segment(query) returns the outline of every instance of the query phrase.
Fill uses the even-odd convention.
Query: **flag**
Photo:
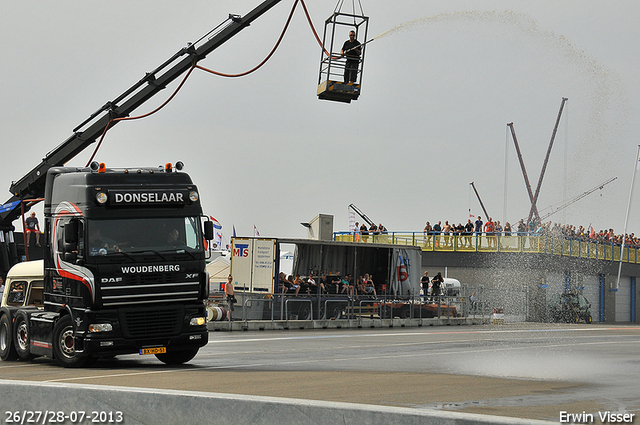
[[[255,237],[259,237],[260,236],[259,231],[258,231],[256,226],[254,224],[254,235]]]
[[[354,210],[349,207],[348,209],[349,213],[349,227],[348,227],[350,232],[354,232],[358,230],[355,225],[355,214]]]
[[[637,168],[635,169],[640,170],[640,156],[637,161]]]
[[[216,248],[220,247],[222,244],[222,234],[220,231],[216,230],[214,232],[214,239],[213,239],[215,247]]]
[[[215,229],[220,230],[222,229],[222,226],[217,219],[216,219],[212,216],[210,216],[210,218],[212,222]]]
[[[236,232],[235,226],[233,224],[233,238],[236,238],[237,237]]]

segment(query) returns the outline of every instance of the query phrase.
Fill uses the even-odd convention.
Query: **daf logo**
[[[186,274],[186,278],[189,279],[194,279],[198,277],[198,273],[188,273],[190,274]]]
[[[120,277],[115,278],[111,277],[112,278],[103,278],[101,279],[101,283],[115,283],[122,282],[124,278]]]

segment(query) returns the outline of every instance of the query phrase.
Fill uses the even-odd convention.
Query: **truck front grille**
[[[172,336],[180,333],[184,315],[184,310],[179,306],[177,307],[151,308],[145,308],[133,310],[122,309],[121,314],[121,322],[124,338],[150,338]]]
[[[181,275],[168,273],[160,273],[156,274],[146,274],[125,276],[122,281],[105,283],[101,284],[101,298],[104,306],[127,306],[125,305],[193,301],[199,299],[199,282],[195,280],[186,281],[183,274]]]

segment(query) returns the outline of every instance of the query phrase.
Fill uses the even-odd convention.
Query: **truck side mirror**
[[[205,239],[209,241],[214,239],[214,232],[213,223],[208,220],[204,222],[204,233]]]
[[[69,252],[64,252],[64,261],[75,264],[78,258],[78,256],[77,252],[71,251]]]
[[[77,244],[78,240],[78,219],[72,219],[64,225],[64,240],[65,244]]]
[[[63,257],[64,261],[71,263],[76,263],[78,256],[78,243],[79,239],[78,235],[79,229],[79,221],[76,219],[72,219],[63,225],[63,234],[64,234],[62,246]]]

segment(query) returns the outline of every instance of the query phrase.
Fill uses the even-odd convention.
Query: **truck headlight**
[[[191,318],[190,323],[191,326],[201,326],[205,324],[206,323],[206,319],[203,317],[194,317],[196,318]]]
[[[96,200],[98,203],[99,204],[104,204],[107,202],[108,198],[107,194],[104,192],[98,192],[96,195]]]
[[[88,331],[93,333],[108,332],[109,332],[113,330],[113,326],[109,323],[105,323],[101,324],[90,324],[88,328]]]

